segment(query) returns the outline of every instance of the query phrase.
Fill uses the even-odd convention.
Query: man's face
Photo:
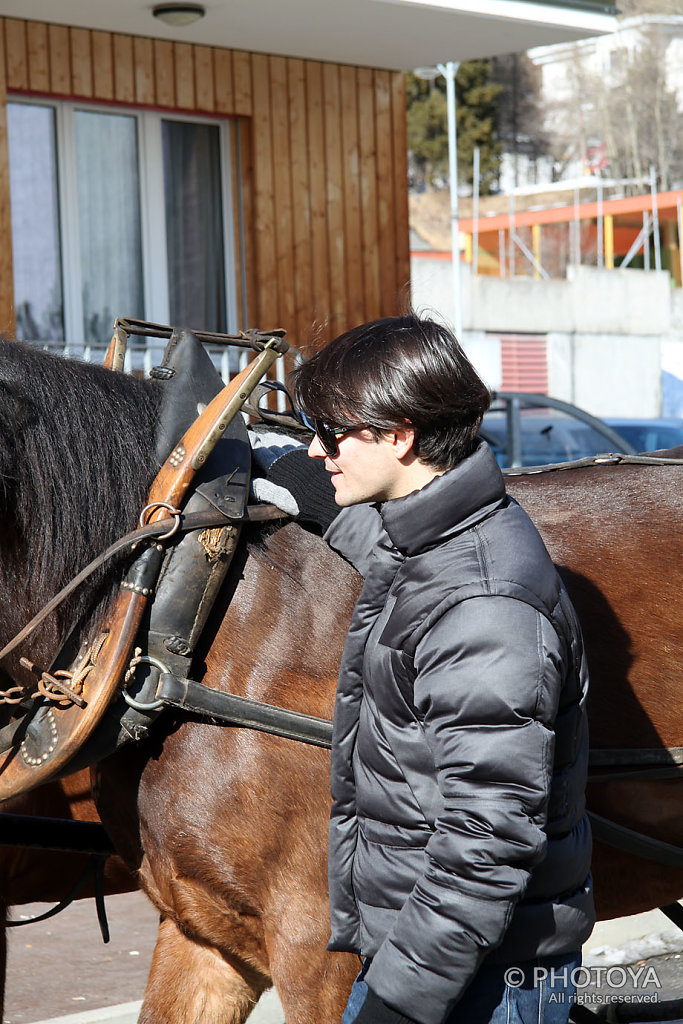
[[[404,468],[397,456],[392,434],[383,435],[378,439],[368,429],[359,429],[348,433],[338,439],[338,453],[333,457],[325,453],[316,434],[309,447],[309,456],[325,460],[325,469],[330,473],[335,492],[336,503],[341,507],[375,501],[385,501],[409,492],[404,491]]]

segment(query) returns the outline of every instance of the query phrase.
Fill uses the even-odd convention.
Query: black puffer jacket
[[[588,746],[585,707],[587,680],[580,630],[571,603],[536,530],[522,509],[506,496],[502,476],[488,447],[483,443],[471,457],[418,492],[380,505],[344,509],[327,533],[329,543],[361,568],[367,578],[354,614],[342,662],[334,725],[329,871],[332,927],[331,949],[358,952],[374,958],[365,981],[388,1005],[422,1024],[441,1024],[484,958],[515,962],[579,949],[594,924],[590,873],[591,836],[583,808]]]

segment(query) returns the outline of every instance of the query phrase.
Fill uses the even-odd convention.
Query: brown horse
[[[96,798],[102,819],[127,863],[140,866],[140,882],[163,916],[141,1017],[144,1024],[168,1022],[243,1024],[260,992],[275,983],[289,1024],[311,1024],[339,1020],[357,965],[355,957],[327,954],[326,852],[329,764],[327,752],[268,735],[193,719],[169,718],[151,741],[122,751],[96,766]],[[680,709],[674,701],[674,666],[681,647],[681,624],[674,606],[681,589],[679,468],[602,467],[513,481],[510,488],[536,518],[555,559],[566,576],[584,624],[593,675],[594,740],[601,746],[660,747],[683,744]],[[150,442],[144,439],[155,418],[149,384],[129,382],[113,402],[112,374],[64,363],[56,370],[47,356],[3,354],[0,346],[0,419],[13,443],[0,456],[0,555],[0,599],[5,598],[27,565],[40,562],[15,603],[0,600],[0,642],[5,642],[51,593],[116,534],[131,527],[154,469]],[[333,554],[317,536],[293,523],[276,530],[255,530],[242,545],[195,659],[194,674],[208,685],[311,714],[330,717],[341,648],[360,580],[352,569]],[[618,858],[608,849],[596,857],[596,887],[603,917],[629,913],[675,899],[683,893],[683,872]],[[672,815],[673,783],[601,784],[594,797],[600,809],[635,827],[682,845],[680,815]],[[60,623],[31,642],[32,660],[48,665]],[[134,457],[120,448],[134,409],[137,434]],[[71,616],[88,631],[88,607],[82,600]],[[51,536],[46,551],[40,540],[43,527]],[[65,365],[73,376],[70,389],[64,385]],[[81,458],[67,457],[81,445],[86,450]],[[95,598],[107,602],[103,582]],[[7,668],[23,681],[17,665]],[[110,493],[113,508],[101,502]]]

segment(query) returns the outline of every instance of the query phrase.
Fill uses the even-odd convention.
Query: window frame
[[[170,322],[168,282],[162,139],[162,121],[215,125],[219,131],[220,174],[225,284],[225,310],[227,333],[237,332],[239,323],[235,223],[233,205],[233,173],[231,147],[230,119],[115,104],[63,100],[47,96],[31,96],[9,92],[7,103],[48,107],[54,110],[57,175],[57,193],[61,264],[64,340],[68,346],[84,346],[84,333],[75,148],[74,113],[78,111],[134,117],[136,121],[142,257],[144,316],[149,321],[165,324]],[[121,310],[117,315],[130,315],[129,311]],[[207,324],[188,325],[201,329]],[[116,234],[112,224],[112,240]]]

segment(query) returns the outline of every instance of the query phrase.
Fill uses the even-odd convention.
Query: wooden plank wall
[[[409,302],[409,256],[404,85],[400,73],[307,61],[7,18],[0,20],[0,229],[9,238],[9,184],[5,97],[8,92],[196,113],[231,118],[231,139],[235,187],[234,206],[244,224],[243,244],[235,242],[236,259],[243,250],[246,263],[237,270],[240,308],[247,307],[249,324],[266,329],[283,325],[295,345],[306,346],[315,335],[316,344],[362,321],[398,312]],[[13,330],[11,251],[0,252],[0,328]]]

